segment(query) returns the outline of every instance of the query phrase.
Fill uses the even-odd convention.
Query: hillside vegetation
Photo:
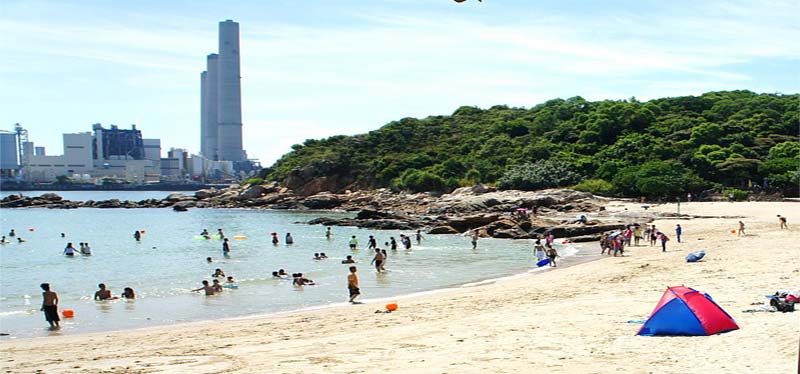
[[[365,134],[350,136],[335,136],[320,140],[311,139],[296,145],[267,171],[266,179],[284,181],[291,170],[324,163],[326,172],[348,180],[357,188],[387,187],[416,191],[444,191],[478,182],[496,184],[501,188],[532,189],[577,185],[578,189],[609,195],[628,196],[671,196],[723,187],[745,189],[751,185],[763,187],[765,177],[769,189],[797,196],[800,147],[798,140],[800,95],[758,94],[748,91],[708,92],[698,97],[693,96],[657,99],[644,102],[635,100],[589,102],[580,97],[552,100],[528,109],[500,105],[485,109],[463,106],[448,116],[433,116],[422,119],[404,118]]]

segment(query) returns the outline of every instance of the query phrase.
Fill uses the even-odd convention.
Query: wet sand
[[[778,289],[800,288],[800,227],[793,213],[798,203],[683,203],[681,213],[725,218],[657,220],[655,225],[672,235],[676,222],[684,226],[684,243],[677,243],[673,234],[666,254],[657,247],[632,247],[624,258],[611,257],[566,268],[505,279],[485,284],[399,300],[400,309],[393,313],[374,313],[384,305],[373,303],[243,319],[206,322],[118,332],[0,341],[0,370],[14,372],[92,373],[97,372],[141,373],[178,372],[205,373],[229,372],[314,373],[382,372],[449,373],[493,372],[616,373],[712,373],[791,372],[797,369],[800,325],[797,313],[744,313]],[[739,324],[740,330],[708,337],[635,337],[640,325],[627,321],[646,319],[668,285],[686,285],[710,294]],[[701,249],[709,253],[701,263],[687,264],[683,258],[688,252]],[[641,210],[640,204],[611,202],[607,210]],[[748,235],[742,238],[730,233],[740,219],[746,223]],[[779,230],[776,214],[788,215],[790,230]],[[675,212],[674,203],[650,208],[657,211]]]

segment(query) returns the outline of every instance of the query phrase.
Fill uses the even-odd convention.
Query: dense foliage
[[[529,109],[499,105],[485,110],[474,107],[461,107],[449,116],[433,116],[422,119],[404,118],[363,135],[334,137],[297,144],[272,167],[267,179],[282,181],[290,170],[326,160],[333,163],[337,172],[350,177],[362,188],[387,187],[415,190],[446,190],[477,182],[494,183],[510,188],[537,188],[577,183],[582,179],[593,181],[579,184],[584,189],[626,196],[652,195],[657,196],[697,193],[711,187],[747,188],[765,185],[795,196],[798,192],[800,149],[798,137],[800,95],[758,94],[747,91],[712,92],[697,96],[656,99],[646,102],[631,100],[590,102],[578,97],[551,100]],[[578,176],[552,174],[542,179],[536,174],[544,164],[538,160],[545,160]],[[506,183],[515,180],[521,184]]]

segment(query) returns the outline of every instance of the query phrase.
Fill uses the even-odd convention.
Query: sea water
[[[325,227],[303,223],[317,217],[351,217],[350,213],[229,209],[191,209],[187,212],[175,212],[170,209],[99,209],[85,208],[68,210],[30,208],[0,210],[0,234],[5,235],[13,228],[25,243],[14,242],[0,246],[0,332],[12,338],[116,330],[203,320],[212,320],[338,304],[348,300],[346,281],[349,266],[340,262],[350,254],[357,262],[362,298],[366,301],[462,285],[537,269],[531,240],[480,239],[474,251],[469,238],[461,235],[425,235],[420,244],[413,240],[412,250],[405,250],[399,242],[400,233],[413,236],[414,232],[362,229],[351,227],[332,227],[333,236],[326,240]],[[60,298],[60,309],[73,309],[76,317],[62,320],[62,330],[50,332],[39,309],[42,301],[39,283],[48,282]],[[210,297],[190,292],[210,277],[217,267],[237,279],[239,287]],[[136,291],[136,300],[94,301],[92,297],[99,283],[105,283],[116,297],[128,286]],[[388,251],[386,273],[378,273],[370,263],[374,253],[366,248],[369,234],[377,239],[379,247]],[[247,239],[232,240],[230,257],[222,257],[222,240],[198,240],[197,236],[204,228],[213,234],[221,227],[228,237],[241,236]],[[299,272],[316,282],[315,286],[294,287],[290,280],[272,278],[271,272],[284,268],[288,274]],[[93,255],[68,258],[61,253],[69,241],[77,248],[79,242],[89,242]],[[579,251],[571,246],[559,246],[559,253],[568,259]],[[115,197],[112,192],[92,193],[86,199],[100,200]],[[391,236],[398,240],[399,248],[394,252],[385,244]],[[357,250],[350,250],[348,244],[352,235],[360,241]],[[322,252],[330,257],[325,260],[313,260],[313,254]],[[278,233],[280,244],[271,244],[271,232]],[[292,233],[294,244],[285,244],[285,233]],[[137,230],[144,232],[139,243],[132,234]]]

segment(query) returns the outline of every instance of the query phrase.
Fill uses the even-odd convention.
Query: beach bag
[[[770,301],[770,305],[776,308],[780,312],[786,313],[787,312],[795,312],[795,307],[794,302],[787,302],[782,300],[778,297],[773,297]]]

